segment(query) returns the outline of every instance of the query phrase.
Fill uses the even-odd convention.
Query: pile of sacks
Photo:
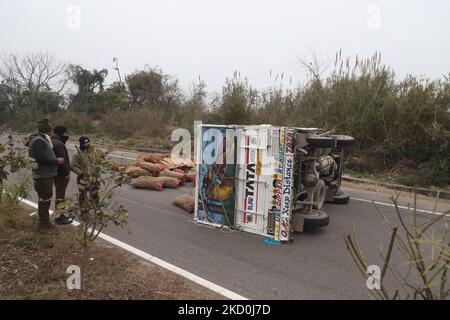
[[[152,153],[142,155],[133,162],[127,164],[114,162],[111,164],[114,170],[122,172],[133,178],[131,184],[134,188],[161,191],[165,188],[176,188],[189,182],[195,183],[195,167],[193,162],[184,160],[180,163],[175,164],[171,159],[170,154],[160,153]],[[172,200],[173,204],[183,209],[192,214],[195,208],[194,188],[190,194],[183,194],[175,196]]]
[[[194,163],[191,161],[184,161],[181,163],[175,164],[171,159],[170,154],[159,153],[143,154],[134,162],[129,164],[113,163],[113,169],[125,173],[133,179],[131,185],[136,188],[161,191],[165,188],[176,188],[181,185],[183,185],[187,182],[191,182],[195,183],[195,178]]]
[[[195,204],[195,196],[191,194],[182,194],[177,196],[176,196],[172,199],[172,203],[176,206],[180,207],[185,210],[192,214],[193,212],[194,214]]]

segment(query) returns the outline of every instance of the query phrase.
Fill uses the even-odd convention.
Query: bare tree
[[[394,224],[374,203],[376,210],[391,230],[388,246],[384,253],[380,249],[380,255],[383,261],[380,277],[380,288],[370,291],[370,295],[375,299],[386,300],[406,299],[441,300],[449,299],[450,295],[448,272],[450,268],[450,244],[448,220],[450,209],[443,213],[437,213],[439,194],[437,195],[435,204],[432,213],[426,221],[419,222],[416,206],[418,196],[414,194],[414,206],[410,207],[406,216],[401,215],[398,203],[399,194],[390,198],[394,205],[398,223]],[[354,222],[352,232],[345,234],[344,238],[349,252],[356,265],[367,281],[371,276],[368,272],[369,264],[365,257],[358,240],[358,234]],[[400,262],[395,262],[391,259],[395,254]],[[389,274],[391,281],[386,280]]]
[[[57,94],[61,94],[69,80],[68,73],[68,64],[56,61],[54,57],[47,53],[34,53],[21,56],[14,54],[6,55],[0,58],[0,78],[9,85],[14,88],[21,90],[26,90],[32,93],[39,92],[44,89],[53,89]]]

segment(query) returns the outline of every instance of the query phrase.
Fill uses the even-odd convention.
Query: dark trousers
[[[66,192],[68,184],[70,179],[70,175],[65,176],[59,175],[54,179],[55,191],[56,195],[55,204],[55,208],[59,215],[62,215],[64,211],[65,197]]]
[[[96,205],[100,204],[99,203],[99,193],[100,183],[99,181],[91,182],[90,184],[86,183],[82,178],[81,180],[78,176],[77,182],[79,190],[79,202],[81,207],[86,207],[86,201],[93,200]],[[87,197],[89,196],[90,198]]]
[[[39,226],[41,228],[47,228],[51,226],[49,215],[49,211],[51,204],[53,193],[53,187],[55,178],[51,178],[41,179],[34,179],[34,187],[38,195],[38,204]]]

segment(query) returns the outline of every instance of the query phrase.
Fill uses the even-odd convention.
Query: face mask
[[[66,143],[69,138],[68,136],[60,135],[59,136],[63,143]]]

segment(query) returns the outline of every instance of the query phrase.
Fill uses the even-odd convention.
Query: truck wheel
[[[337,143],[337,147],[343,147],[352,145],[354,141],[354,138],[350,136],[346,135],[333,135],[332,137],[336,139]]]
[[[327,226],[329,223],[329,219],[328,215],[324,212],[319,210],[312,210],[312,214],[303,214],[304,220],[304,227],[307,228],[313,228]]]
[[[313,137],[306,138],[307,141],[310,147],[317,148],[336,148],[336,143],[337,143],[335,139],[331,137],[311,136]]]
[[[323,180],[319,180],[315,187],[313,195],[313,203],[314,201],[313,207],[314,209],[321,210],[325,201],[326,193],[326,189],[325,184]]]
[[[340,191],[334,195],[333,199],[333,203],[338,204],[347,204],[349,202],[350,196],[347,194],[343,192]]]

